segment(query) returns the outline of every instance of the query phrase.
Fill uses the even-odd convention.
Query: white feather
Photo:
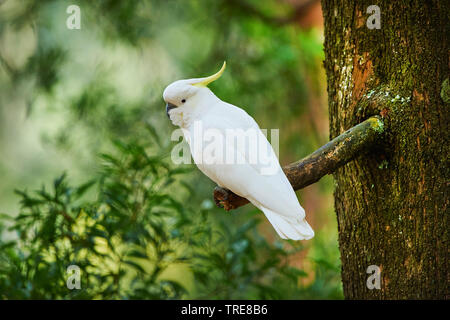
[[[164,96],[165,100],[173,103],[183,97],[180,91],[190,93],[189,99],[178,107],[170,111],[170,117],[173,122],[183,128],[184,135],[190,146],[192,156],[199,169],[219,186],[224,187],[247,199],[264,213],[280,237],[284,239],[291,239],[295,240],[310,239],[314,236],[314,232],[305,219],[305,211],[300,205],[293,189],[282,169],[272,147],[253,118],[240,108],[222,101],[207,88],[199,88],[195,90],[187,90],[175,82],[181,89],[167,87]],[[225,145],[225,153],[232,151],[241,159],[243,163],[237,164],[228,164],[215,162],[207,164],[201,161],[205,148],[198,150],[194,147],[195,143],[194,126],[195,121],[200,121],[204,130],[213,129],[223,136],[223,141]],[[240,129],[244,130],[253,129],[257,131],[263,147],[269,149],[269,158],[276,172],[270,175],[261,174],[262,169],[268,165],[266,163],[249,161],[249,150],[248,145],[241,146],[227,142],[226,137],[227,129]]]

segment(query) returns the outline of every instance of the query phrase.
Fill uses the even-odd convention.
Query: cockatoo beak
[[[170,103],[167,103],[166,106],[166,113],[169,119],[170,119],[169,112],[171,109],[176,108],[176,106]]]
[[[210,83],[220,78],[224,71],[226,67],[226,62],[225,60],[220,70],[215,74],[208,77],[196,79],[195,78],[194,82],[190,84],[197,87],[205,87]]]

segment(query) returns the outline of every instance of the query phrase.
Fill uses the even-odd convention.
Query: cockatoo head
[[[210,83],[218,79],[224,71],[226,66],[226,62],[224,62],[222,68],[216,73],[208,77],[179,80],[174,82],[167,86],[163,93],[163,97],[166,104],[166,110],[167,116],[171,119],[174,124],[181,125],[183,118],[188,118],[191,116],[208,102],[208,100],[215,96],[207,86]]]

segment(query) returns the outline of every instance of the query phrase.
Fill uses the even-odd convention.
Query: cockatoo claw
[[[216,186],[214,190],[214,200],[216,204],[219,208],[224,208],[228,211],[229,210],[227,205],[228,195],[229,194],[227,190],[218,186]]]

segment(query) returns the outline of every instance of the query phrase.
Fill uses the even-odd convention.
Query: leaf
[[[160,139],[158,134],[155,129],[149,122],[145,122],[145,126],[148,131],[155,141],[159,147],[162,147]]]
[[[132,257],[146,259],[148,259],[148,257],[146,253],[139,250],[134,249],[132,250],[128,253],[127,252],[127,256]]]
[[[55,191],[59,189],[62,185],[62,184],[64,181],[66,177],[66,173],[63,173],[62,175],[54,180],[54,189]]]
[[[76,198],[78,198],[82,196],[87,190],[93,186],[96,182],[95,180],[91,180],[87,182],[76,188],[75,192]]]
[[[133,261],[129,260],[123,260],[123,262],[129,265],[140,272],[144,273],[145,274],[147,273],[143,267],[137,263]]]
[[[14,221],[14,217],[8,214],[4,213],[0,213],[0,220],[7,220]]]
[[[169,171],[169,175],[171,176],[179,174],[184,174],[189,173],[193,171],[193,168],[191,167],[178,167],[180,168],[173,169]]]
[[[305,271],[298,269],[294,267],[287,267],[284,269],[284,273],[288,276],[295,280],[299,277],[307,277],[308,275]]]

